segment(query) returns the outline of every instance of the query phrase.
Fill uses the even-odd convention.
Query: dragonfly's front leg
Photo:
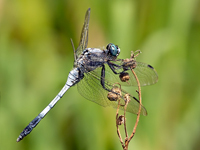
[[[120,68],[120,66],[111,62],[109,62],[107,63],[110,68],[113,72],[115,74],[120,74],[122,72],[119,72],[119,73],[114,70],[116,70],[115,66],[116,67]]]

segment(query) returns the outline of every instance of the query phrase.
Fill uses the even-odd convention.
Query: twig
[[[124,97],[126,100],[124,108],[124,125],[125,137],[126,135],[125,140],[125,148],[123,149],[128,149],[128,142],[129,144],[128,137],[128,133],[126,127],[126,116],[125,118],[126,113],[126,109],[128,104],[130,100],[130,95],[129,94],[125,94],[125,97]]]
[[[130,141],[133,137],[136,131],[137,126],[139,121],[141,110],[141,103],[142,105],[141,100],[141,90],[140,83],[137,77],[137,76],[133,70],[132,68],[131,70],[134,75],[138,85],[138,89],[139,103],[140,104],[139,107],[138,111],[135,125],[133,129],[133,131],[131,135],[132,136],[130,136],[128,141]]]
[[[118,105],[116,115],[116,121],[117,133],[123,148],[125,147],[125,146],[122,139],[118,125],[119,126],[120,125],[119,120],[118,113],[120,105],[120,98],[118,101]]]

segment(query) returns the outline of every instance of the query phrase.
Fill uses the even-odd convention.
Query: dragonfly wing
[[[109,81],[111,80],[113,82],[118,82],[122,85],[127,86],[137,86],[137,82],[132,72],[130,67],[126,67],[126,71],[124,71],[123,64],[124,64],[124,60],[123,59],[119,59],[115,61],[112,61],[113,65],[118,66],[113,70],[118,73],[117,75],[113,73],[108,73],[109,75]],[[134,63],[131,65],[135,66],[134,69],[133,69],[137,76],[139,80],[141,86],[145,86],[155,84],[158,80],[158,76],[156,71],[152,66],[145,63],[133,61],[132,63]],[[129,74],[130,78],[129,81],[125,82],[122,82],[119,77],[119,75],[121,72],[125,72]],[[108,68],[107,70],[109,70]],[[111,76],[113,77],[110,77]]]
[[[108,91],[103,88],[100,82],[101,76],[101,67],[100,67],[96,69],[95,70],[84,74],[84,78],[78,83],[78,90],[81,95],[87,99],[96,103],[100,105],[105,107],[108,106],[112,106],[113,108],[117,108],[118,106],[118,102],[116,101],[111,101],[107,98],[108,92]],[[132,96],[130,96],[130,101],[127,107],[126,111],[136,114],[137,114],[139,107],[139,101]],[[115,82],[112,83],[107,80],[105,80],[105,87],[110,90],[113,88],[113,85]],[[123,98],[127,92],[123,90],[121,90],[121,99],[120,101],[121,105],[125,105],[125,101],[123,99]],[[145,108],[141,104],[141,114],[143,115],[147,115],[147,112]],[[122,106],[120,106],[120,110],[121,108],[123,111],[124,107]]]
[[[78,58],[81,53],[82,53],[84,49],[86,49],[88,42],[88,32],[89,26],[90,12],[90,8],[89,8],[86,13],[85,15],[85,19],[81,34],[79,45],[75,53],[76,53],[76,58]]]
[[[158,80],[158,75],[155,69],[150,65],[143,63],[139,62],[136,62],[136,68],[133,69],[135,72],[138,78],[141,85],[142,86],[150,85],[155,84]],[[134,83],[133,81],[131,82],[135,84],[133,85],[137,85],[136,81],[134,79]],[[133,75],[132,72],[131,75]],[[132,76],[131,79],[133,79]]]

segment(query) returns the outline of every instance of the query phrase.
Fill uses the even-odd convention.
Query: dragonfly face
[[[143,86],[150,85],[156,83],[158,79],[157,74],[153,67],[147,64],[143,63],[137,62],[133,59],[131,61],[124,59],[116,59],[120,52],[120,48],[112,43],[108,44],[105,50],[94,48],[87,48],[88,38],[88,33],[90,13],[90,9],[88,9],[85,16],[85,19],[78,48],[74,52],[74,69],[69,72],[68,78],[66,83],[59,93],[39,115],[29,123],[29,125],[22,131],[17,140],[18,143],[21,140],[32,131],[32,130],[41,120],[55,105],[70,87],[77,84],[79,93],[85,98],[94,102],[102,106],[111,106],[117,108],[118,104],[114,98],[108,98],[108,95],[117,94],[112,91],[118,91],[114,84],[118,83],[123,86],[138,86],[134,76],[131,72],[131,68],[134,68],[134,72],[136,73],[142,87]],[[130,100],[127,106],[126,111],[137,114],[140,105],[138,100],[133,96],[130,95]],[[116,97],[122,99],[120,108],[123,109],[125,102],[125,97],[128,93],[121,88],[119,96],[119,93]],[[146,109],[142,105],[141,110],[141,115],[147,115]]]

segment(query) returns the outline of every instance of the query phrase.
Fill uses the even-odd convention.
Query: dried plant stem
[[[125,119],[126,111],[124,111],[124,127],[126,138],[128,138],[128,135],[126,127],[126,120]],[[124,108],[125,106],[124,110],[126,110],[128,102],[127,101],[125,105]]]
[[[128,141],[130,141],[133,137],[136,131],[137,126],[139,121],[141,110],[141,103],[142,105],[141,98],[141,90],[140,83],[137,77],[137,76],[133,70],[132,68],[131,70],[134,75],[138,85],[138,90],[139,102],[140,106],[139,104],[139,109],[137,115],[135,126],[134,125],[133,131],[131,135],[132,136],[130,136]]]
[[[135,135],[136,129],[138,124],[141,111],[141,89],[139,81],[137,77],[137,76],[133,70],[133,68],[131,68],[131,70],[133,74],[134,75],[138,85],[138,91],[137,91],[139,99],[139,105],[140,103],[139,107],[136,120],[133,130],[133,131],[130,137],[128,139],[128,133],[126,127],[126,119],[125,114],[126,116],[126,109],[129,101],[129,97],[128,94],[126,100],[124,107],[124,117],[123,115],[124,120],[123,125],[124,123],[125,137],[125,142],[123,142],[120,132],[118,125],[119,127],[119,115],[118,111],[119,113],[120,103],[120,98],[118,101],[118,105],[116,115],[116,121],[117,133],[120,140],[122,146],[124,150],[128,150],[128,145],[130,141],[133,137]]]
[[[118,120],[119,112],[118,114],[119,110],[120,104],[120,100],[118,100],[118,106],[116,114],[116,121],[117,133],[120,140],[121,144],[123,148],[125,147],[121,136],[120,131],[118,125],[119,127]]]
[[[128,101],[127,101],[124,108],[124,123],[125,137],[126,135],[125,140],[125,145],[124,150],[127,150],[128,148],[128,144],[129,142],[128,137],[128,133],[126,127],[126,117],[125,117],[127,105],[128,105]]]

